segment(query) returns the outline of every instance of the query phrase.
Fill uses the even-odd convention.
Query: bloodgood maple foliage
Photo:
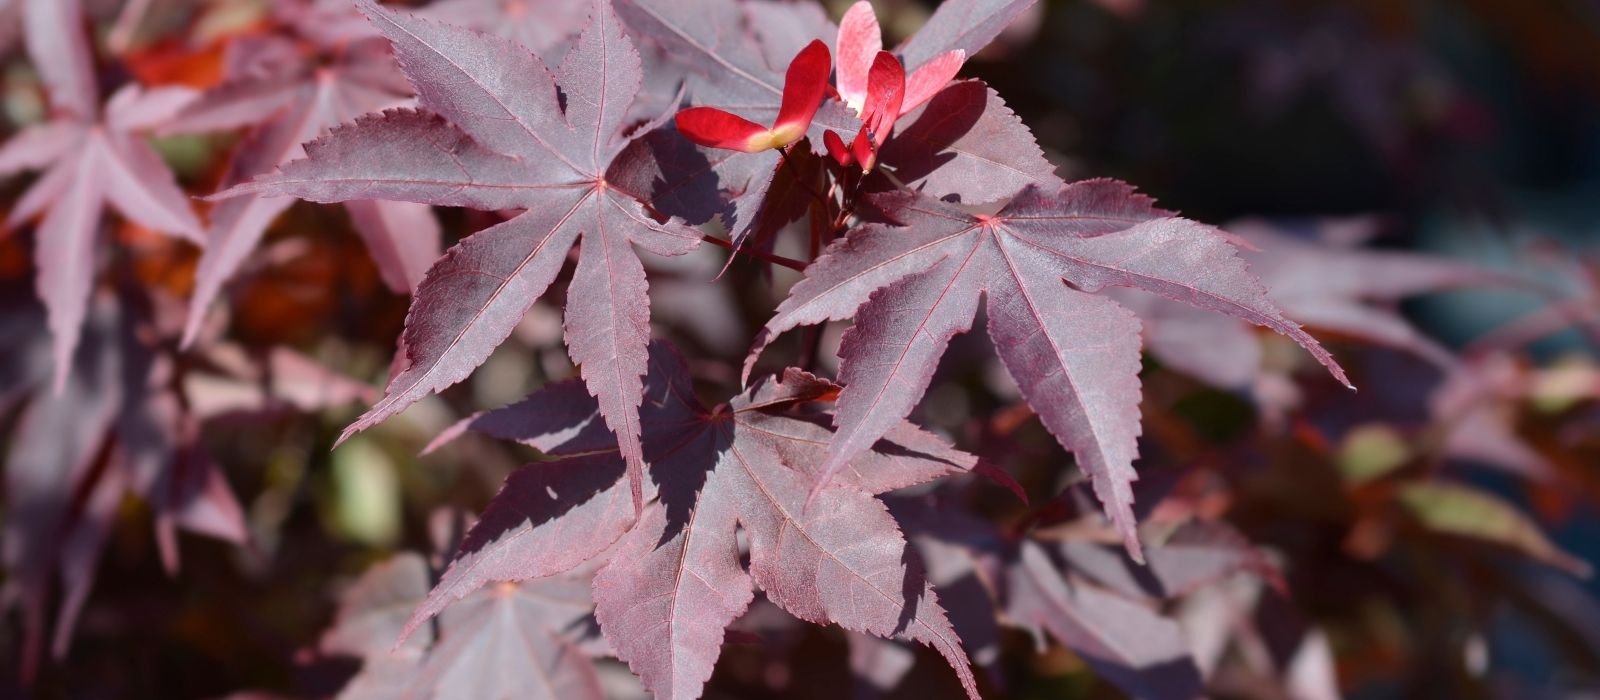
[[[750,362],[773,336],[796,326],[857,317],[843,345],[837,433],[810,479],[767,489],[755,473],[724,477],[732,491],[753,480],[768,497],[788,499],[799,483],[810,493],[801,509],[827,494],[831,513],[847,498],[831,481],[900,425],[922,395],[950,337],[969,328],[981,297],[988,296],[990,331],[1007,367],[1049,429],[1077,456],[1134,558],[1142,556],[1131,506],[1139,420],[1139,325],[1132,315],[1094,292],[1108,286],[1135,287],[1273,328],[1306,346],[1343,381],[1343,373],[1321,346],[1281,315],[1222,234],[1159,210],[1127,186],[1102,181],[1061,186],[1041,163],[1026,131],[1008,114],[992,124],[1006,136],[973,144],[979,150],[1023,144],[1024,168],[956,148],[993,110],[993,93],[971,83],[946,86],[972,43],[970,34],[956,34],[906,82],[900,58],[877,50],[869,7],[858,5],[838,33],[846,62],[838,92],[867,120],[852,152],[862,171],[873,171],[883,147],[878,194],[860,199],[862,181],[832,199],[798,176],[791,184],[816,196],[801,203],[837,223],[812,235],[831,239],[851,224],[855,206],[868,207],[893,223],[856,227],[819,257],[764,331]],[[373,197],[489,209],[524,208],[527,212],[467,240],[434,265],[419,288],[403,340],[407,361],[381,402],[346,431],[348,436],[465,377],[499,343],[554,279],[571,244],[583,240],[568,298],[566,341],[607,426],[615,433],[637,523],[614,515],[619,492],[598,482],[579,490],[596,495],[564,517],[533,521],[502,543],[472,542],[423,611],[427,615],[489,581],[551,575],[580,563],[626,533],[662,529],[644,467],[662,468],[641,409],[647,337],[644,271],[631,246],[673,256],[691,250],[701,238],[681,220],[662,220],[653,202],[662,184],[627,188],[628,149],[656,124],[624,131],[642,76],[640,58],[607,2],[596,2],[590,24],[553,79],[536,57],[505,41],[365,4],[361,6],[392,44],[426,111],[392,111],[355,122],[308,146],[306,158],[224,194],[291,195],[327,202]],[[670,46],[683,43],[689,61],[714,64],[701,85],[691,80],[690,99],[780,101],[771,128],[714,106],[691,106],[674,118],[680,137],[710,148],[750,152],[785,151],[813,130],[831,55],[819,37],[790,59],[782,88],[738,66],[756,55],[725,54],[651,6],[623,3],[645,34]],[[711,670],[705,647],[661,668],[639,657],[681,646],[672,638],[618,648],[653,688],[692,697]],[[938,169],[975,161],[1013,173],[1010,200],[996,215],[976,213],[935,198],[999,200],[994,178],[934,179]],[[524,478],[562,493],[569,479],[604,479],[606,458],[586,457]],[[939,613],[906,633],[939,649],[967,677],[964,660]],[[684,631],[687,639],[710,639],[742,610],[739,595],[717,592],[727,609]],[[658,532],[627,548],[630,564],[685,557],[660,550],[670,538]],[[838,620],[881,635],[911,602],[885,599],[883,622]],[[617,590],[659,579],[656,572],[608,570],[601,578]],[[807,619],[834,621],[826,602],[795,599],[788,607]],[[602,595],[601,623],[661,630],[652,620],[626,621],[608,612]],[[958,120],[972,104],[979,112],[956,132],[940,98],[948,93]],[[895,137],[895,120],[926,103],[931,112]],[[732,196],[763,209],[771,187],[759,185]],[[775,577],[762,585],[783,606],[782,591],[810,585]],[[575,517],[587,547],[554,535],[574,530]],[[862,51],[874,55],[863,87],[858,63]],[[743,514],[757,542],[763,517]],[[785,569],[757,561],[757,574]],[[722,562],[716,579],[737,578]],[[786,501],[771,506],[794,518]]]
[[[141,225],[200,243],[202,227],[166,165],[135,133],[156,127],[194,96],[182,87],[147,92],[130,85],[113,96],[102,112],[90,53],[80,28],[81,10],[77,0],[58,2],[29,2],[24,7],[29,52],[42,71],[56,115],[51,121],[24,130],[0,149],[0,175],[41,168],[46,170],[7,216],[8,225],[17,225],[44,213],[35,254],[36,287],[49,312],[49,330],[55,341],[54,386],[64,386],[78,344],[97,265],[102,214],[108,204]]]
[[[606,697],[590,656],[606,651],[589,621],[594,606],[589,589],[594,570],[603,560],[564,575],[518,584],[505,583],[488,586],[449,608],[438,626],[437,642],[433,629],[418,632],[397,647],[395,643],[409,613],[428,593],[430,566],[421,556],[408,552],[376,565],[347,588],[341,598],[338,618],[318,645],[326,653],[364,659],[363,670],[342,689],[341,698],[429,697],[434,698],[532,698],[540,700],[600,700]]]
[[[537,454],[524,464],[474,464],[503,484],[476,519],[445,508],[455,527],[434,534],[430,557],[401,552],[346,585],[323,638],[297,643],[296,666],[346,659],[341,698],[602,698],[621,660],[654,697],[691,699],[718,689],[739,641],[761,640],[777,658],[774,630],[836,625],[864,696],[896,688],[920,657],[942,667],[927,675],[951,694],[1008,696],[1008,636],[1062,647],[1131,697],[1186,700],[1229,689],[1215,672],[1236,636],[1255,679],[1310,668],[1287,697],[1329,697],[1334,668],[1326,637],[1297,616],[1283,615],[1270,645],[1257,617],[1295,596],[1290,575],[1222,515],[1255,486],[1224,483],[1228,470],[1279,450],[1328,483],[1315,532],[1286,535],[1364,553],[1388,547],[1398,532],[1479,541],[1576,574],[1589,571],[1506,499],[1458,479],[1433,478],[1434,459],[1478,460],[1550,484],[1566,469],[1519,437],[1509,407],[1531,399],[1543,377],[1503,353],[1460,360],[1395,311],[1401,298],[1452,288],[1515,284],[1508,276],[1420,255],[1357,249],[1351,236],[1309,241],[1246,223],[1229,232],[1178,215],[1118,180],[1064,181],[1022,120],[966,63],[1034,5],[1033,0],[945,0],[902,44],[886,47],[874,5],[857,0],[835,25],[820,4],[782,0],[285,0],[258,10],[206,53],[195,90],[149,79],[132,37],[151,6],[130,1],[101,52],[76,0],[23,0],[28,53],[50,109],[0,148],[0,176],[37,170],[6,222],[30,223],[40,312],[25,304],[0,309],[0,336],[24,339],[0,370],[0,419],[17,418],[6,448],[3,605],[23,610],[23,676],[39,666],[55,606],[53,652],[64,654],[126,498],[144,502],[163,569],[179,572],[179,530],[245,545],[276,502],[236,498],[203,435],[226,418],[369,402],[333,446],[473,377],[505,402],[495,354],[510,339],[540,346],[547,383],[515,404],[430,424],[424,454],[470,449],[474,432]],[[382,395],[280,346],[224,342],[209,313],[277,221],[324,210],[293,202],[340,203],[376,265],[369,286],[412,294],[390,365],[390,327],[332,349],[388,379]],[[1360,426],[1331,438],[1333,420],[1275,421],[1304,407],[1265,337],[1351,386],[1343,368],[1299,323],[1426,359],[1445,374],[1414,426]],[[1173,384],[1221,395],[1247,388],[1264,415],[1254,447],[1195,439],[1178,413]],[[182,185],[145,137],[241,131]],[[131,241],[152,239],[144,228],[188,241],[168,257],[194,262],[193,282],[152,281]],[[682,317],[738,314],[698,348]],[[1537,317],[1483,350],[1519,345],[1558,321]],[[981,401],[940,395],[952,373],[989,391]],[[664,291],[727,290],[721,307],[651,311],[711,298]],[[1014,479],[1006,470],[1025,458],[1048,472]],[[135,225],[102,237],[108,208]],[[269,292],[294,315],[306,310],[298,296]],[[973,494],[1007,499],[992,519]],[[1276,521],[1271,502],[1236,518]],[[338,261],[330,278],[368,269]]]
[[[355,117],[411,102],[410,91],[384,41],[347,3],[289,1],[274,5],[281,24],[293,32],[246,39],[230,46],[226,80],[188,104],[160,128],[163,133],[174,134],[252,128],[233,155],[224,184],[237,184],[304,155],[302,144]],[[200,259],[184,343],[193,343],[214,300],[276,218],[295,200],[288,197],[248,196],[222,201],[211,213],[205,249]],[[439,252],[440,229],[430,209],[420,204],[363,198],[345,201],[347,210],[387,282],[395,290],[410,291]],[[315,62],[301,59],[306,52],[316,54]]]
[[[510,41],[390,11],[368,1],[361,6],[392,43],[421,103],[439,115],[409,110],[390,111],[360,121],[308,146],[308,159],[287,164],[280,174],[233,188],[228,194],[291,195],[324,202],[377,198],[486,209],[524,208],[526,212],[466,240],[433,266],[419,287],[403,341],[408,361],[381,401],[346,431],[345,437],[388,418],[421,398],[465,378],[501,342],[555,278],[574,243],[583,242],[567,308],[566,339],[592,393],[601,399],[607,423],[619,433],[636,509],[642,505],[643,463],[638,415],[649,330],[645,275],[634,245],[661,255],[682,255],[700,243],[700,234],[677,220],[657,221],[648,207],[647,195],[609,183],[613,163],[631,139],[622,133],[642,76],[639,57],[606,3],[596,4],[596,15],[554,78],[537,58]]]
[[[179,529],[242,545],[248,538],[243,510],[199,438],[213,422],[249,420],[288,410],[312,411],[369,397],[370,391],[290,351],[276,348],[258,366],[237,347],[218,344],[181,364],[169,347],[150,339],[175,336],[182,319],[178,309],[123,309],[103,295],[91,307],[84,344],[65,385],[54,391],[49,388],[43,322],[25,306],[6,314],[0,323],[22,363],[0,383],[0,404],[21,403],[18,431],[6,453],[4,564],[13,573],[0,588],[0,604],[25,610],[23,668],[30,672],[39,661],[46,632],[45,614],[52,580],[58,577],[62,591],[51,650],[57,658],[65,655],[120,507],[127,496],[141,499],[150,507],[161,563],[170,576],[179,571]]]
[[[570,42],[587,23],[589,7],[583,2],[541,2],[537,0],[438,0],[421,7],[418,14],[434,19],[472,28],[509,39],[548,61],[559,58],[559,52],[565,52]]]
[[[964,651],[933,589],[889,513],[872,495],[971,470],[975,460],[903,420],[832,485],[821,488],[828,509],[805,510],[828,439],[827,414],[803,409],[838,393],[835,385],[798,370],[760,380],[729,403],[709,412],[696,402],[686,368],[672,349],[654,344],[643,419],[645,455],[652,466],[648,492],[654,503],[636,519],[628,508],[624,461],[592,425],[597,407],[568,383],[554,385],[516,404],[472,418],[466,426],[532,445],[562,460],[529,465],[511,477],[462,544],[461,553],[408,624],[409,630],[487,583],[558,575],[616,544],[616,550],[595,578],[596,617],[616,652],[659,698],[697,698],[719,655],[724,629],[750,605],[753,586],[759,586],[771,601],[800,618],[881,636],[898,636],[930,646],[947,659],[973,697],[977,692]],[[749,535],[749,566],[741,565],[737,529]]]
[[[1130,488],[1139,426],[1139,325],[1137,319],[1110,299],[1092,294],[1108,286],[1133,287],[1272,328],[1300,342],[1343,381],[1343,372],[1317,342],[1283,317],[1224,237],[1210,227],[1174,217],[1118,182],[1091,181],[1068,185],[1053,193],[1028,186],[995,215],[974,214],[927,198],[900,196],[873,204],[900,217],[899,225],[872,225],[855,230],[815,261],[767,326],[746,364],[747,370],[771,337],[797,326],[856,317],[840,348],[843,391],[839,399],[838,428],[819,478],[824,482],[915,407],[951,337],[970,329],[981,296],[988,299],[989,332],[1006,367],[1042,420],[1092,477],[1095,490],[1134,556],[1139,556]]]

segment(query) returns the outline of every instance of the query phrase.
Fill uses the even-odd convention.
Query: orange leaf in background
[[[116,240],[131,253],[135,275],[146,285],[163,289],[176,298],[185,298],[192,292],[194,271],[198,252],[192,245],[180,244],[152,230],[130,222],[125,222],[116,228]]]
[[[256,267],[243,273],[234,287],[235,311],[232,317],[239,335],[256,341],[307,342],[322,336],[340,310],[348,308],[377,309],[362,319],[362,328],[348,329],[356,333],[394,334],[404,316],[407,300],[393,295],[382,282],[374,265],[363,252],[360,241],[337,224],[337,217],[322,217],[316,208],[291,208],[284,220],[268,232],[269,239],[257,257]],[[338,235],[283,235],[290,231],[322,231],[330,234],[336,229]]]
[[[0,279],[11,280],[22,279],[31,274],[32,267],[27,248],[21,244],[20,237],[8,232],[0,233]]]
[[[125,56],[124,63],[139,82],[148,85],[181,85],[202,89],[214,86],[221,82],[223,75],[223,54],[226,44],[219,41],[197,50],[177,40],[171,39],[134,50]]]
[[[1584,493],[1567,488],[1533,483],[1528,485],[1528,495],[1532,508],[1542,522],[1557,524],[1564,524],[1573,518],[1579,505],[1579,499],[1586,497]]]

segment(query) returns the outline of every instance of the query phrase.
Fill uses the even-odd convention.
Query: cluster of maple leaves
[[[4,405],[26,405],[7,462],[6,601],[27,610],[29,667],[38,662],[52,577],[64,588],[54,645],[63,654],[123,493],[154,503],[163,563],[177,569],[175,527],[243,542],[241,509],[197,440],[207,421],[229,412],[319,408],[367,398],[368,390],[284,349],[251,364],[219,337],[218,299],[272,224],[296,199],[344,206],[387,285],[413,296],[386,389],[341,436],[342,441],[471,376],[559,280],[565,280],[563,342],[581,377],[548,385],[519,403],[470,416],[435,439],[432,450],[470,430],[531,446],[545,457],[515,472],[464,535],[434,586],[425,560],[408,555],[375,569],[354,587],[322,650],[367,660],[346,696],[383,697],[420,688],[440,697],[601,697],[590,656],[618,656],[658,698],[698,698],[715,667],[731,625],[749,610],[756,593],[799,619],[846,628],[865,660],[893,652],[892,638],[931,647],[974,699],[994,661],[997,618],[1048,633],[1135,697],[1199,697],[1215,659],[1200,660],[1160,604],[1242,572],[1282,592],[1278,570],[1237,532],[1215,521],[1136,513],[1135,485],[1141,423],[1141,351],[1216,387],[1252,392],[1271,416],[1294,411],[1297,397],[1265,367],[1254,325],[1293,340],[1347,386],[1344,370],[1296,321],[1414,353],[1461,378],[1437,399],[1471,416],[1478,380],[1387,306],[1412,293],[1506,281],[1467,265],[1311,244],[1267,232],[1225,231],[1172,214],[1120,181],[1062,182],[1026,127],[987,85],[958,73],[1033,0],[948,0],[903,44],[888,52],[870,2],[856,2],[836,27],[816,5],[764,0],[558,0],[525,4],[443,0],[413,12],[365,0],[276,3],[272,31],[228,44],[221,85],[205,90],[127,84],[103,102],[78,0],[22,0],[29,53],[49,96],[50,119],[23,129],[0,150],[0,173],[39,172],[7,220],[34,225],[36,290],[46,313],[8,315],[27,347],[5,366]],[[982,316],[995,354],[1027,407],[1076,462],[1123,550],[1021,535],[903,493],[941,479],[979,473],[1022,493],[1003,471],[909,421],[952,343]],[[683,356],[651,333],[649,275],[640,255],[680,257],[705,244],[727,247],[730,257],[803,273],[754,339],[735,391],[703,404]],[[189,240],[202,249],[187,310],[120,280],[100,290],[102,220],[108,207],[139,226]],[[202,219],[144,136],[243,130],[244,135]],[[769,345],[798,328],[845,321],[834,380],[817,375],[814,350],[793,366],[760,371]],[[1551,471],[1488,427],[1452,433],[1459,455],[1487,455],[1534,475]],[[435,206],[483,210],[498,220],[443,251]],[[196,401],[196,376],[266,386],[241,405]],[[1519,520],[1522,549],[1562,567],[1583,568]],[[1449,494],[1414,484],[1406,495],[1422,514]],[[944,584],[972,576],[1005,584],[996,596]],[[808,236],[809,260],[779,255],[786,235]],[[1068,495],[1041,510],[1039,523],[1085,506]],[[948,595],[988,615],[948,615]],[[59,442],[67,428],[96,438]]]
[[[293,196],[320,202],[379,199],[524,212],[466,239],[433,265],[418,286],[402,340],[405,357],[384,398],[344,432],[348,437],[463,379],[488,357],[551,284],[575,243],[579,262],[566,291],[565,341],[618,453],[534,466],[510,479],[408,628],[488,583],[559,575],[616,546],[622,553],[596,575],[596,617],[616,652],[659,697],[696,697],[713,668],[724,628],[745,610],[755,581],[772,601],[801,618],[920,641],[943,654],[974,698],[977,683],[933,591],[904,560],[905,542],[867,484],[910,487],[940,473],[869,463],[883,440],[920,456],[936,450],[890,438],[916,405],[951,337],[969,329],[981,299],[987,298],[989,332],[1007,368],[1047,427],[1075,454],[1135,559],[1143,559],[1132,509],[1138,414],[1139,325],[1131,313],[1095,292],[1110,286],[1132,287],[1274,328],[1306,346],[1342,380],[1344,374],[1320,346],[1280,313],[1222,233],[1159,210],[1129,187],[1111,182],[1060,183],[1049,171],[1027,131],[981,84],[947,85],[966,52],[980,50],[1004,21],[965,27],[975,9],[1003,17],[1008,6],[945,5],[897,56],[870,46],[881,41],[865,4],[837,32],[840,53],[851,61],[838,92],[863,120],[825,97],[831,54],[820,37],[796,52],[779,81],[769,47],[721,33],[741,20],[736,3],[595,3],[587,24],[554,73],[524,47],[469,30],[362,4],[416,90],[420,109],[390,110],[338,128],[307,147],[305,157],[218,195]],[[717,177],[707,210],[723,210],[735,255],[791,215],[767,201],[796,144],[822,126],[837,168],[794,173],[794,186],[816,196],[800,210],[839,208],[838,224],[813,232],[828,244],[764,330],[748,366],[769,338],[801,325],[855,318],[843,342],[833,431],[793,437],[827,447],[817,455],[770,442],[797,429],[738,420],[808,398],[785,385],[827,386],[811,378],[757,381],[720,412],[693,411],[647,392],[648,282],[635,248],[672,257],[700,245],[699,219],[676,200],[698,178]],[[774,117],[770,128],[715,106],[677,111],[672,128],[632,111],[645,73],[630,28],[685,65],[684,100]],[[654,148],[650,134],[673,135],[712,150]],[[735,524],[750,536],[749,576],[736,559]],[[671,368],[656,370],[670,395],[685,393]],[[859,55],[875,55],[862,95]],[[878,222],[854,225],[856,207],[870,208]],[[525,423],[556,403],[541,395]],[[749,173],[737,179],[718,172],[725,163]],[[900,61],[918,66],[908,88]],[[540,445],[547,454],[571,453],[559,445]],[[947,89],[962,102],[940,104]]]

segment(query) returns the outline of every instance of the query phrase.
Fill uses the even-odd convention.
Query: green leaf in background
[[[351,440],[332,454],[332,495],[329,516],[333,529],[342,536],[367,545],[384,547],[393,545],[399,538],[401,527],[400,488],[395,464],[387,454],[367,440]]]
[[[1340,471],[1347,481],[1353,484],[1362,484],[1382,477],[1402,466],[1411,458],[1411,451],[1402,435],[1392,427],[1380,424],[1366,424],[1351,430],[1344,438],[1339,448],[1337,459]]]
[[[1509,503],[1494,495],[1463,484],[1439,481],[1407,483],[1399,492],[1398,499],[1426,528],[1440,533],[1484,540],[1514,549],[1535,559],[1585,578],[1591,575],[1592,569],[1588,563],[1563,550],[1547,538],[1535,523]]]

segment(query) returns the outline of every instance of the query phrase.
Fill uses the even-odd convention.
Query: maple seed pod
[[[847,167],[855,163],[855,159],[851,151],[844,143],[841,137],[831,129],[824,132],[824,145],[829,155],[842,166]]]
[[[870,75],[882,50],[882,33],[874,11],[869,0],[858,0],[845,14],[840,23],[836,44],[838,53],[837,64],[838,97],[865,120],[869,101],[874,91]],[[927,59],[904,77],[904,97],[897,109],[887,117],[890,126],[900,117],[923,105],[948,86],[964,63],[967,55],[964,49],[953,49]]]
[[[732,113],[712,107],[690,107],[675,114],[675,125],[680,133],[694,143],[708,147],[752,153],[787,147],[804,137],[828,89],[827,81],[831,70],[831,55],[826,45],[819,40],[814,40],[797,54],[788,67],[779,112],[772,127],[768,128]]]

